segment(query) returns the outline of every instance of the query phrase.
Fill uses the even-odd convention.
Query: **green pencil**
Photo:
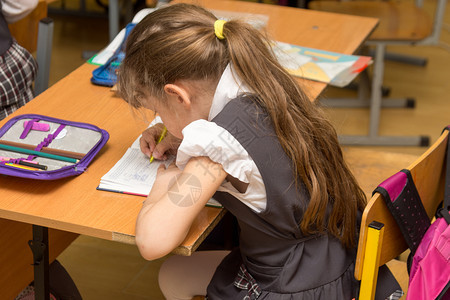
[[[0,144],[0,149],[21,153],[35,155],[41,157],[53,159],[63,161],[74,163],[77,163],[79,160],[72,158],[65,157],[63,156],[46,153],[41,152],[33,150],[25,149],[23,148],[6,145]]]

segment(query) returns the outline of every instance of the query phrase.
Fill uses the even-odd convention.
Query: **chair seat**
[[[368,40],[375,41],[401,41],[410,42],[419,41],[431,35],[432,29],[432,21],[429,15],[423,10],[417,7],[412,3],[408,3],[385,1],[354,1],[348,2],[326,1],[313,1],[309,3],[309,8],[316,10],[323,11],[361,16],[372,17],[380,19],[379,25],[371,35]]]

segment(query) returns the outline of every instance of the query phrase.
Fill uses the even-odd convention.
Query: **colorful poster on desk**
[[[343,87],[347,85],[363,70],[372,63],[372,58],[365,56],[348,55],[311,48],[303,47],[280,42],[275,42],[273,49],[281,65],[292,75],[316,81],[324,82],[337,87]]]

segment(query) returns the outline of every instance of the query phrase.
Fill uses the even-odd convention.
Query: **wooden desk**
[[[3,188],[5,196],[0,201],[0,217],[18,221],[111,240],[129,243],[134,243],[134,224],[144,198],[128,195],[99,191],[95,190],[100,179],[121,157],[132,143],[147,126],[137,115],[133,116],[127,104],[121,99],[116,97],[108,88],[93,85],[88,81],[95,66],[85,64],[22,108],[16,113],[38,113],[64,119],[93,123],[109,132],[111,136],[108,142],[82,176],[73,177],[54,181],[39,181],[4,176],[0,178],[0,184]],[[198,223],[207,220],[208,224],[219,215],[220,209],[206,207],[198,219]],[[189,256],[191,245],[185,243],[176,251]]]
[[[147,125],[136,116],[132,115],[128,106],[122,99],[114,97],[108,88],[92,85],[89,80],[95,66],[85,64],[26,105],[14,114],[36,113],[64,119],[93,123],[106,130],[111,134],[110,140],[93,161],[85,173],[80,176],[52,181],[40,181],[4,176],[0,176],[1,195],[0,200],[0,216],[5,222],[1,228],[7,236],[0,236],[11,250],[10,257],[15,257],[15,253],[20,250],[21,258],[19,265],[9,266],[9,259],[4,255],[0,256],[0,260],[4,269],[28,270],[19,281],[16,276],[13,283],[7,273],[0,273],[0,286],[21,283],[10,297],[15,295],[27,284],[32,281],[33,275],[31,250],[27,247],[27,241],[31,239],[31,225],[24,226],[24,222],[61,230],[56,232],[50,232],[51,261],[58,255],[80,234],[128,243],[134,243],[135,220],[145,198],[95,190],[100,178],[116,163]],[[195,250],[204,238],[220,219],[224,211],[216,208],[205,207],[196,220],[186,240],[173,253],[189,255]],[[1,293],[9,291],[4,288],[0,290],[0,298],[4,299]],[[51,240],[55,233],[57,238]],[[28,231],[27,237],[23,234]],[[5,124],[4,119],[0,124]]]
[[[133,116],[127,104],[122,100],[113,96],[108,88],[92,85],[89,80],[95,66],[84,64],[9,117],[0,122],[0,127],[9,119],[17,114],[35,113],[75,121],[91,123],[109,131],[111,138],[83,175],[54,181],[40,181],[4,176],[0,176],[1,195],[0,200],[0,218],[4,219],[3,229],[4,235],[0,234],[0,243],[9,249],[0,256],[1,268],[6,271],[0,273],[0,299],[12,298],[33,279],[31,252],[25,244],[31,237],[31,224],[57,229],[50,232],[50,260],[56,257],[79,234],[134,244],[135,220],[142,205],[143,197],[96,191],[100,179],[120,158],[131,144],[147,125],[139,119],[139,115]],[[222,1],[199,1],[210,8],[230,11],[234,10],[268,15],[270,32],[277,40],[332,51],[347,53],[353,53],[373,30],[377,23],[375,19],[334,14],[259,4]],[[205,207],[194,223],[185,241],[173,252],[188,255],[192,253],[220,218],[223,211],[216,208]],[[313,100],[325,88],[326,84],[308,81],[303,81]],[[20,250],[21,256],[16,255]]]

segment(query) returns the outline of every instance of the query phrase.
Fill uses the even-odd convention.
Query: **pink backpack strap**
[[[409,170],[404,169],[390,177],[379,185],[374,191],[380,193],[383,197],[389,210],[393,216],[399,228],[413,255],[420,243],[420,242],[431,224],[416,187]]]

